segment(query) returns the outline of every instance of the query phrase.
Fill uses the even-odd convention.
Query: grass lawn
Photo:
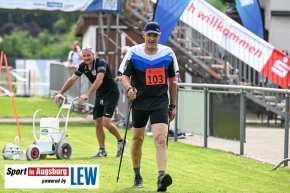
[[[50,116],[55,117],[58,111],[59,105],[54,103],[52,98],[44,97],[15,97],[15,104],[16,110],[18,117],[30,117],[32,118],[34,113],[37,109],[41,109],[45,112],[45,116]],[[15,113],[13,106],[12,99],[9,97],[0,97],[0,117],[14,117]],[[77,113],[73,112],[70,116],[81,116]]]
[[[258,162],[253,160],[220,151],[202,148],[184,144],[169,141],[169,156],[167,172],[171,174],[173,178],[173,184],[168,188],[168,192],[202,192],[206,193],[227,192],[259,192],[263,193],[267,192],[272,193],[290,192],[290,170],[286,168],[280,168],[275,171],[271,171],[273,165]],[[142,169],[142,173],[144,180],[144,189],[132,189],[133,179],[133,172],[128,148],[125,153],[123,159],[119,182],[116,182],[117,173],[120,159],[115,157],[116,151],[116,141],[113,136],[106,132],[106,147],[108,154],[108,158],[98,159],[94,159],[89,157],[97,151],[97,143],[93,126],[84,124],[70,124],[68,131],[68,136],[67,140],[72,145],[73,153],[71,159],[67,160],[57,160],[55,156],[48,156],[48,159],[35,161],[7,160],[0,158],[0,189],[4,190],[4,178],[3,176],[5,164],[99,164],[100,170],[100,188],[96,190],[94,189],[42,189],[41,192],[107,192],[156,192],[156,178],[157,174],[154,145],[151,137],[146,137],[143,149]],[[9,142],[13,142],[13,138],[18,134],[14,124],[1,124],[0,148]],[[25,150],[27,146],[33,143],[32,128],[30,124],[21,125],[21,130],[23,138],[20,149]],[[24,190],[18,189],[5,189],[5,192],[39,192],[39,189],[29,189]],[[128,131],[128,139],[131,139],[131,131]],[[124,129],[120,130],[124,135]]]
[[[155,148],[151,137],[146,136],[143,148],[143,156],[141,170],[143,177],[143,189],[133,189],[132,186],[134,176],[128,147],[124,154],[119,182],[116,182],[120,158],[116,158],[117,144],[116,139],[106,131],[106,147],[108,154],[108,158],[96,159],[91,158],[98,148],[93,124],[75,123],[69,123],[67,140],[72,146],[72,157],[68,160],[57,160],[55,156],[48,156],[47,159],[35,161],[7,160],[0,158],[0,192],[86,192],[102,192],[106,193],[121,192],[156,192],[157,174],[157,169],[155,155]],[[259,162],[251,159],[216,150],[208,149],[180,143],[169,141],[169,149],[167,171],[173,177],[173,184],[167,190],[167,192],[194,193],[192,192],[207,193],[251,193],[255,192],[260,193],[290,193],[290,170],[282,167],[272,172],[273,165]],[[5,180],[4,177],[4,168],[5,164],[98,164],[100,168],[100,189],[95,189],[4,189]],[[13,142],[17,132],[16,124],[8,124],[0,123],[0,148],[4,147],[5,144]],[[21,124],[22,141],[19,149],[25,150],[34,140],[32,134],[32,123]],[[129,147],[131,144],[131,131],[129,130],[127,136],[129,140]],[[120,131],[124,136],[125,130],[121,128]]]

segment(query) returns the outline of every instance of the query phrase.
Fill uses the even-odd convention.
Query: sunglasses
[[[83,50],[81,51],[87,50],[91,50],[92,53],[94,53],[94,51],[92,47],[85,47],[81,49]]]

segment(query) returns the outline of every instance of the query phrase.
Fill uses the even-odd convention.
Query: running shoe
[[[94,158],[103,157],[107,157],[107,152],[103,149],[99,149],[97,153],[94,155],[91,156]]]
[[[143,188],[143,184],[142,186],[143,181],[142,176],[135,176],[133,187],[134,188]]]
[[[157,192],[165,192],[167,191],[167,187],[171,185],[172,183],[172,179],[170,175],[169,174],[165,174],[164,172],[164,174],[159,176],[158,178],[157,187],[158,185]]]
[[[122,152],[123,144],[124,140],[123,138],[121,142],[120,143],[119,141],[117,146],[119,147],[117,147],[118,149],[116,156],[117,157],[121,156]],[[127,144],[128,146],[128,141],[127,139],[124,145],[124,153],[126,149]]]

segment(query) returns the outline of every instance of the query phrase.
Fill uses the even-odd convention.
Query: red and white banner
[[[290,69],[290,64],[289,57],[286,56],[280,51],[239,24],[203,0],[191,0],[180,19],[182,21],[207,37],[256,70],[264,75],[283,88],[288,88],[288,84],[290,84],[290,74],[288,73]]]

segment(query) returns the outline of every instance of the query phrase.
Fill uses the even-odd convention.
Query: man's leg
[[[124,141],[124,139],[122,139],[121,135],[118,129],[115,124],[114,125],[111,121],[111,118],[105,117],[103,117],[103,123],[104,127],[106,127],[109,131],[109,132],[115,136],[118,142],[117,145],[117,152],[116,157],[122,156],[121,155],[123,150],[123,152],[124,152],[128,143],[128,140]],[[123,149],[124,146],[124,151]],[[126,144],[123,144],[124,143]]]
[[[108,129],[110,133],[114,135],[119,142],[122,138],[118,129],[115,124],[114,125],[111,121],[111,118],[105,117],[103,117],[103,126],[107,128]]]
[[[144,139],[145,127],[141,128],[133,128],[132,144],[131,147],[131,158],[133,166],[133,168],[140,168],[141,159],[142,155],[142,146]]]
[[[166,142],[167,140],[168,128],[167,124],[163,123],[155,123],[157,124],[152,124],[152,130],[154,142],[156,149],[156,155],[158,170],[158,172],[157,191],[160,192],[166,191],[168,186],[172,185],[172,179],[170,175],[165,172],[166,171],[167,157],[167,147]]]
[[[93,119],[95,120],[95,124],[96,136],[99,144],[99,148],[105,149],[105,135],[103,127],[103,114],[104,108],[101,101],[97,98],[96,97],[95,104],[93,111]]]
[[[156,149],[156,157],[158,169],[158,171],[166,171],[167,155],[167,149],[166,145],[168,129],[166,124],[162,123],[159,123],[151,125],[153,137],[154,142]]]
[[[121,155],[123,150],[124,152],[129,140],[124,141],[122,138],[120,133],[116,125],[111,122],[112,117],[116,108],[119,96],[119,95],[115,93],[116,94],[112,94],[112,99],[110,100],[106,100],[104,105],[103,122],[103,126],[107,128],[111,134],[113,134],[116,138],[118,142],[117,145],[117,152],[116,157],[122,156]]]
[[[137,110],[133,108],[132,111],[132,120],[133,126],[132,135],[131,156],[132,163],[135,175],[134,183],[133,188],[141,188],[143,187],[142,182],[143,184],[143,181],[140,169],[141,164],[142,152],[142,146],[144,139],[145,131],[145,127],[148,120],[150,111]]]
[[[105,149],[105,135],[103,127],[102,116],[101,118],[97,118],[95,121],[96,134],[99,145],[99,147]]]
[[[103,119],[103,126],[107,128],[108,129],[110,133],[114,135],[118,141],[122,140],[122,138],[118,129],[115,124],[112,123],[111,120],[117,105],[119,97],[118,91],[117,89],[117,93],[113,92],[110,99],[106,99],[104,104]]]
[[[140,171],[140,167],[142,155],[142,145],[144,140],[145,128],[145,127],[141,128],[133,128],[133,132],[131,150],[131,158],[134,171],[135,175],[135,178],[133,188],[141,188],[143,187],[142,182],[143,184],[142,176]]]
[[[96,134],[99,145],[99,149],[97,153],[91,157],[97,158],[95,157],[105,157],[107,156],[107,152],[105,150],[105,135],[103,127],[102,118],[101,116],[100,118],[96,118],[95,121]]]

